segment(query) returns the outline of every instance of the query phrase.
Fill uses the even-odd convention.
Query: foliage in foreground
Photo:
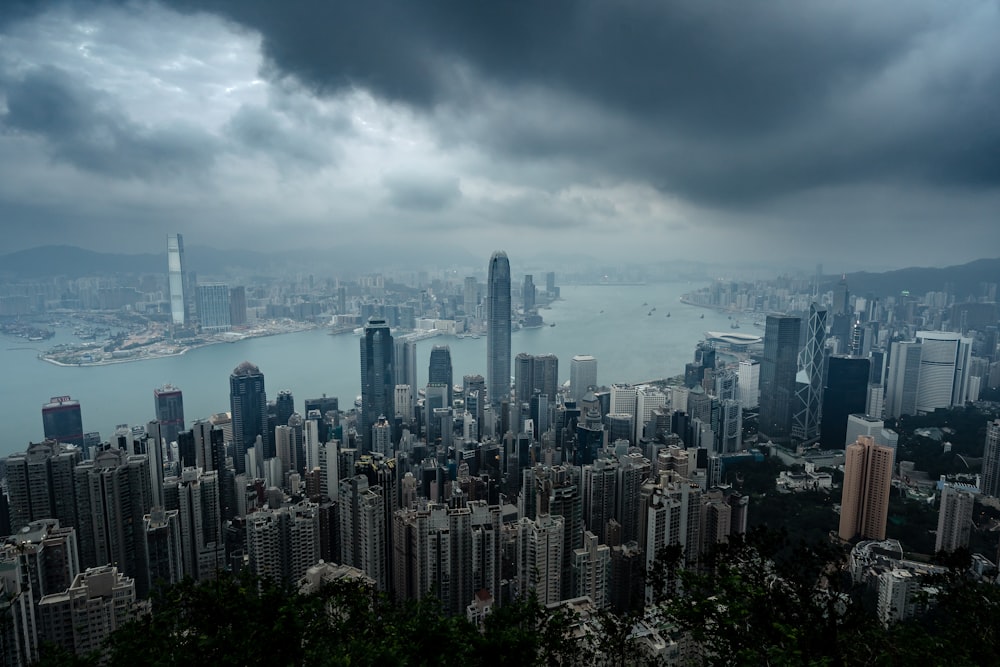
[[[189,581],[161,591],[153,600],[153,613],[112,635],[105,664],[114,665],[430,665],[621,665],[642,663],[646,659],[628,639],[634,618],[600,614],[585,642],[566,639],[577,620],[566,612],[546,610],[532,598],[494,609],[482,632],[462,617],[447,617],[435,599],[396,604],[367,586],[354,582],[335,582],[308,596],[272,586],[248,576],[223,575],[219,580],[197,584]],[[959,566],[933,583],[938,589],[937,604],[924,616],[886,628],[878,623],[860,591],[851,588],[839,567],[845,553],[833,545],[788,545],[783,534],[757,529],[743,540],[714,551],[698,572],[679,568],[681,550],[665,549],[649,576],[662,626],[675,638],[688,636],[700,649],[687,652],[691,664],[728,665],[905,665],[909,664],[1000,665],[1000,588],[970,581]],[[84,660],[52,649],[43,654],[43,665],[98,664],[96,655]]]

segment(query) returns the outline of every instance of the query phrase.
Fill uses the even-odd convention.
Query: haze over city
[[[787,2],[718,5],[697,3],[528,3],[500,8],[454,3],[279,4],[266,2],[139,3],[13,3],[0,16],[0,198],[6,252],[56,242],[124,252],[160,252],[164,234],[177,231],[217,248],[288,250],[329,247],[332,257],[369,251],[386,263],[418,253],[429,261],[479,257],[517,237],[522,261],[545,255],[639,261],[691,258],[849,270],[957,264],[985,255],[1000,242],[997,224],[1000,132],[1000,15],[994,2],[916,3],[879,8],[858,2],[818,5]]]

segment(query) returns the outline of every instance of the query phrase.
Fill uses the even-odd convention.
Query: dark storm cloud
[[[42,137],[52,157],[69,163],[82,170],[120,177],[146,177],[187,173],[207,167],[213,159],[214,140],[200,129],[179,123],[167,124],[152,128],[143,127],[118,110],[115,99],[100,91],[91,89],[75,80],[70,74],[55,67],[45,66],[32,69],[21,75],[0,82],[0,90],[6,98],[7,112],[0,117],[0,127],[7,132]]]
[[[640,179],[661,190],[712,205],[744,204],[829,185],[876,182],[990,188],[1000,185],[1000,44],[995,4],[971,2],[948,6],[914,3],[882,9],[861,3],[804,3],[788,0],[759,3],[671,2],[579,2],[473,3],[461,1],[402,3],[385,0],[362,3],[219,1],[206,6],[261,33],[271,75],[291,75],[315,90],[331,94],[360,87],[384,99],[440,115],[442,137],[474,142],[498,154],[521,159],[588,161],[587,171],[600,178]],[[985,33],[968,35],[970,14],[980,14]],[[938,50],[954,60],[939,62]]]

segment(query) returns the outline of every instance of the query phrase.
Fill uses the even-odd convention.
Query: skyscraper
[[[810,305],[805,344],[800,355],[800,370],[798,374],[792,433],[795,438],[808,442],[818,437],[820,430],[820,422],[822,402],[824,358],[827,309],[819,307],[815,302]]]
[[[756,409],[759,404],[760,361],[750,359],[739,361],[737,391],[740,404],[742,409]]]
[[[265,459],[273,457],[274,453],[271,447],[267,416],[267,402],[263,375],[257,366],[246,361],[235,368],[230,378],[230,400],[232,420],[234,466],[238,474],[246,472],[245,456],[247,449],[253,447],[257,436],[261,437],[264,451],[256,453],[261,462]]]
[[[188,309],[186,291],[186,281],[187,277],[185,271],[183,242],[181,234],[169,234],[167,240],[168,276],[168,287],[170,299],[172,324],[182,326],[187,324]]]
[[[229,301],[230,305],[230,323],[233,327],[247,325],[247,312],[246,291],[244,286],[238,286],[230,289]]]
[[[389,326],[384,319],[370,318],[360,343],[361,351],[362,414],[358,429],[362,435],[362,453],[369,453],[372,449],[372,427],[380,416],[395,416],[394,391],[396,384],[394,376],[394,345]]]
[[[428,376],[428,384],[443,384],[447,386],[447,406],[451,407],[453,398],[453,373],[450,349],[448,345],[434,345],[430,354]]]
[[[987,423],[987,428],[984,446],[982,469],[982,477],[981,488],[984,495],[995,497],[1000,497],[1000,418]]]
[[[535,310],[536,302],[536,288],[533,282],[533,277],[530,273],[524,276],[522,291],[523,312],[528,313]]]
[[[50,402],[42,406],[43,431],[46,439],[83,447],[84,435],[80,403],[68,396],[50,397]]]
[[[794,397],[801,321],[798,317],[779,315],[768,315],[765,323],[764,351],[760,371],[760,397],[759,432],[776,441],[788,440],[791,434],[793,401]]]
[[[891,480],[893,453],[891,448],[875,444],[874,440],[867,436],[859,436],[858,440],[846,448],[839,535],[842,540],[850,540],[855,538],[881,540],[885,538]]]
[[[231,314],[230,291],[228,285],[221,283],[198,284],[197,293],[197,299],[199,322],[201,329],[208,332],[223,332],[231,330]]]
[[[184,423],[183,398],[181,390],[169,383],[159,388],[154,389],[155,417],[160,426],[160,434],[167,444],[177,440],[177,434],[184,429]]]
[[[509,261],[505,252],[496,250],[491,257],[488,270],[487,317],[487,375],[489,400],[491,404],[497,405],[509,396],[510,390],[511,360],[511,282]]]
[[[592,388],[597,388],[597,362],[596,358],[590,355],[577,355],[572,358],[570,368],[570,393],[572,399],[578,401]]]
[[[149,467],[146,455],[130,455],[122,449],[110,449],[101,452],[92,460],[81,463],[74,471],[78,522],[77,526],[81,567],[96,567],[110,562],[121,568],[122,572],[134,578],[137,591],[142,598],[148,594],[149,587],[143,518],[152,508],[152,500]]]
[[[842,355],[836,355],[829,358],[826,385],[823,395],[822,420],[820,431],[820,441],[825,448],[839,448],[846,440],[848,415],[865,412],[870,364],[869,359]]]
[[[49,440],[41,443],[30,443],[26,451],[13,454],[6,459],[6,473],[10,506],[10,529],[15,533],[33,521],[44,519],[57,519],[63,527],[77,527],[77,509],[74,503],[74,470],[81,461],[80,448]]]
[[[395,385],[408,385],[411,390],[411,413],[416,402],[418,392],[417,377],[417,343],[404,335],[395,339],[394,344],[393,372]]]
[[[973,520],[975,497],[971,490],[962,489],[946,483],[941,492],[935,549],[935,553],[942,551],[952,552],[960,548],[968,548]]]

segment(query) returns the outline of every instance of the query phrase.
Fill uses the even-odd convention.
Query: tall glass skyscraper
[[[429,361],[428,380],[428,384],[442,384],[447,385],[447,407],[451,407],[453,396],[453,370],[450,349],[448,345],[435,345],[431,351]]]
[[[358,429],[362,435],[362,444],[363,454],[372,451],[373,440],[372,427],[380,416],[391,417],[395,416],[394,399],[395,382],[394,371],[394,344],[387,321],[379,318],[370,318],[360,343],[361,347],[362,414]]]
[[[760,395],[759,432],[778,442],[787,441],[791,434],[797,371],[801,321],[799,317],[780,315],[768,315],[766,319],[763,358],[760,365]]]
[[[184,429],[185,422],[183,408],[183,398],[181,390],[174,386],[168,384],[154,390],[155,410],[156,420],[160,426],[160,435],[168,444],[177,440],[177,434]]]
[[[43,430],[45,438],[51,440],[83,447],[84,443],[84,433],[83,429],[80,403],[68,396],[50,397],[50,402],[42,406]]]
[[[268,425],[268,409],[263,375],[256,365],[245,361],[235,368],[230,378],[230,393],[233,439],[233,456],[236,473],[246,473],[245,453],[248,448],[253,447],[258,436],[262,438],[262,451],[256,451],[256,459],[262,463],[264,459],[273,456]]]
[[[201,330],[211,332],[222,332],[231,330],[231,314],[230,291],[228,285],[221,283],[198,284],[198,313]]]
[[[792,433],[794,438],[803,441],[813,440],[819,436],[821,415],[822,400],[826,330],[826,320],[827,310],[814,302],[810,305],[805,346],[800,355],[801,370],[798,374],[796,385],[795,411],[793,417]]]
[[[183,238],[181,234],[170,234],[167,239],[168,283],[172,323],[176,325],[184,326],[187,322],[187,315],[186,278],[184,263]]]
[[[488,270],[487,301],[487,376],[489,402],[496,405],[509,396],[510,390],[511,356],[511,278],[509,261],[505,252],[496,250],[491,257]]]

